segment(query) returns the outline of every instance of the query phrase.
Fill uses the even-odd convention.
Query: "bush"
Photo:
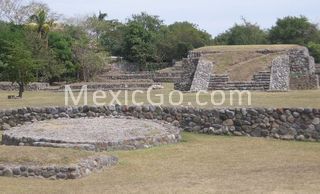
[[[311,55],[315,58],[316,63],[320,63],[320,44],[312,42],[310,42],[307,46],[309,50]]]

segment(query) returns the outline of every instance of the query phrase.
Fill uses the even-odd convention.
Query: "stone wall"
[[[271,75],[270,86],[270,90],[273,91],[285,91],[289,90],[290,71],[289,60],[289,56],[285,55],[275,58],[272,62]]]
[[[208,90],[210,80],[211,76],[212,68],[213,70],[213,65],[210,61],[199,58],[201,59],[199,60],[192,84],[190,90],[193,92],[201,91],[205,91]]]
[[[293,90],[310,90],[319,88],[319,79],[318,75],[315,74],[311,75],[299,75],[297,76],[293,74],[291,74],[290,79],[290,89]]]
[[[315,68],[316,66],[315,71],[316,75],[318,75],[319,81],[319,86],[320,84],[320,64],[316,64]]]
[[[311,89],[316,89],[319,87],[319,83],[318,76],[314,73],[316,73],[316,69],[315,65],[314,58],[309,55],[308,49],[303,47],[304,48],[297,49],[293,49],[289,51],[290,67],[290,89],[296,90]]]
[[[111,156],[103,156],[105,157],[100,157],[84,159],[77,164],[60,166],[56,165],[46,166],[24,165],[12,165],[0,164],[0,176],[12,177],[16,177],[43,178],[53,180],[59,180],[74,179],[81,178],[107,166],[112,166],[118,163],[118,158]]]
[[[320,109],[302,108],[253,108],[201,109],[190,107],[175,107],[143,106],[127,106],[113,105],[100,107],[92,106],[70,107],[23,108],[12,110],[0,110],[0,125],[3,130],[8,130],[14,126],[28,122],[34,122],[40,120],[63,118],[94,117],[107,116],[113,115],[116,116],[131,116],[143,119],[154,119],[167,121],[189,132],[201,133],[215,135],[230,135],[241,136],[264,137],[270,137],[278,139],[291,140],[320,141]]]
[[[319,79],[316,73],[316,66],[314,60],[314,58],[309,55],[308,49],[304,47],[299,47],[301,48],[297,48],[289,50],[288,53],[273,60],[272,65],[272,69],[270,89],[272,91],[288,91],[289,89],[294,90],[298,90],[315,89],[319,88]]]
[[[49,87],[49,84],[47,83],[41,83],[36,82],[28,84],[25,88],[26,91],[36,91],[45,89]],[[11,82],[0,82],[0,90],[9,91],[15,91],[19,90],[19,87],[17,83],[12,84]]]
[[[289,58],[290,67],[290,71],[294,73],[307,74],[314,74],[315,72],[315,63],[314,58],[310,56],[308,49],[305,47],[302,47],[298,48],[289,50],[288,54]]]
[[[182,63],[182,67],[183,71],[179,80],[179,81],[174,84],[174,88],[175,90],[186,91],[190,91],[194,77],[197,67],[199,60],[199,58],[190,58],[186,59],[183,59]]]

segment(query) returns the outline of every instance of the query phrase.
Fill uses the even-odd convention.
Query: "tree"
[[[139,63],[138,64],[140,70],[145,69],[148,62],[154,62],[156,59],[156,43],[162,24],[163,26],[163,21],[157,16],[148,15],[147,13],[142,13],[138,15],[133,15],[131,19],[129,19],[124,30],[124,39],[123,52],[124,58],[131,62]]]
[[[243,18],[243,24],[236,24],[228,30],[225,32],[215,37],[214,42],[216,45],[245,45],[262,44],[266,44],[268,43],[267,36],[267,32],[266,32],[260,28],[257,24],[254,24],[249,22]]]
[[[110,20],[106,21],[108,24],[108,28],[105,29],[101,35],[100,40],[101,43],[104,48],[110,52],[114,56],[122,56],[123,54],[124,39],[125,31],[125,25],[120,22],[116,20]]]
[[[32,22],[27,25],[32,29],[35,29],[41,38],[45,38],[46,40],[48,32],[50,31],[54,24],[54,20],[53,19],[49,20],[48,17],[48,13],[44,10],[42,9],[37,12],[37,13],[30,16],[30,21]]]
[[[0,52],[4,54],[1,57],[2,65],[1,67],[6,78],[8,80],[19,85],[19,93],[18,97],[22,97],[24,90],[25,86],[30,82],[34,80],[34,61],[32,57],[32,53],[29,49],[28,43],[24,37],[23,30],[22,26],[15,26],[11,25],[10,27],[1,28],[0,33]]]
[[[272,27],[269,34],[269,38],[272,43],[277,44],[295,44],[306,45],[311,41],[315,42],[319,42],[320,40],[320,36],[317,27],[317,25],[311,23],[306,17],[302,16],[298,17],[293,17],[289,16],[282,19],[278,19],[275,26]]]
[[[89,33],[90,34],[91,34],[95,37],[97,42],[101,41],[100,40],[100,37],[102,33],[108,29],[108,23],[106,20],[107,14],[99,11],[99,13],[98,15],[94,15],[90,17],[87,18],[85,22],[85,27],[88,29]]]
[[[56,78],[60,78],[60,77],[63,73],[66,79],[69,76],[74,76],[75,70],[75,66],[74,62],[72,58],[73,53],[72,52],[72,42],[73,44],[72,38],[68,33],[64,32],[49,32],[48,37],[49,43],[49,47],[52,52],[54,59],[60,67],[60,71],[58,71],[55,75]]]
[[[76,72],[76,76],[78,80],[89,81],[93,79],[102,69],[104,65],[108,62],[107,57],[108,57],[108,53],[97,48],[96,45],[92,45],[92,41],[89,36],[84,29],[80,26],[67,26],[67,32],[72,38],[72,53],[74,65]]]
[[[319,43],[309,42],[307,46],[308,50],[309,48],[310,53],[315,59],[316,63],[320,63],[320,45]]]
[[[212,39],[210,34],[204,31],[199,29],[196,25],[188,22],[177,22],[167,27],[168,28],[163,27],[162,30],[161,35],[157,44],[158,56],[163,60],[170,63],[174,59],[180,59],[187,56],[188,52],[193,49],[205,46],[211,44]]]
[[[4,21],[13,22],[11,23],[22,25],[20,24],[25,24],[29,19],[31,15],[38,12],[40,10],[45,10],[48,14],[49,12],[49,8],[46,4],[32,1],[30,3],[26,4],[23,3],[23,0],[1,0],[0,3],[0,18]],[[59,16],[55,13],[50,12],[50,18],[56,18]]]

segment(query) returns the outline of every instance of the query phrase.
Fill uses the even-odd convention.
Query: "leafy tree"
[[[218,45],[247,45],[260,44],[264,44],[268,43],[267,37],[267,33],[263,30],[256,24],[251,23],[243,19],[243,24],[236,24],[231,28],[224,33],[223,33],[219,35],[214,39],[214,43]]]
[[[279,44],[295,44],[306,45],[311,41],[315,42],[319,42],[320,40],[320,35],[319,33],[316,25],[311,23],[306,17],[302,16],[298,17],[293,17],[289,16],[282,19],[278,19],[276,23],[276,25],[271,28],[269,38],[272,43]]]
[[[85,25],[89,32],[91,34],[95,37],[97,42],[101,41],[100,40],[100,38],[103,32],[107,30],[109,26],[108,23],[108,21],[106,21],[107,15],[106,13],[99,12],[99,14],[98,15],[94,15],[90,17],[87,18],[85,22]]]
[[[161,36],[158,43],[157,42],[158,55],[161,59],[165,61],[170,62],[174,59],[180,59],[187,56],[188,52],[189,51],[195,48],[203,47],[203,46],[211,44],[212,39],[210,34],[206,32],[201,30],[194,24],[187,22],[177,22],[165,28],[163,26]]]
[[[68,34],[64,32],[50,32],[48,36],[49,40],[49,47],[52,51],[53,56],[59,65],[60,63],[64,71],[59,73],[65,73],[65,77],[72,76],[74,76],[75,70],[75,65],[72,56],[73,55],[72,50],[72,45],[73,41],[71,36]],[[56,76],[59,77],[59,76],[60,75]]]
[[[106,21],[108,26],[103,32],[101,35],[100,40],[101,43],[104,48],[110,52],[114,56],[122,56],[123,54],[124,39],[125,31],[125,25],[120,22],[116,20],[109,20],[107,21]]]
[[[307,46],[309,50],[311,55],[315,58],[316,63],[320,63],[320,45],[319,43],[309,42],[309,44]]]
[[[146,13],[142,13],[138,15],[133,15],[132,19],[129,19],[124,30],[124,39],[123,52],[124,58],[131,62],[135,62],[139,64],[139,69],[141,70],[145,68],[148,62],[154,62],[156,59],[156,46],[155,44],[160,31],[161,27],[163,23],[158,16],[151,16]]]
[[[70,35],[72,39],[72,53],[74,65],[76,72],[76,77],[78,80],[89,81],[93,79],[102,70],[104,65],[108,62],[107,57],[108,57],[108,53],[97,48],[96,45],[92,45],[92,41],[90,37],[82,27],[78,26],[69,26],[67,31]]]
[[[32,53],[29,49],[29,45],[25,38],[22,26],[15,26],[11,25],[10,27],[1,27],[0,32],[0,52],[2,53],[1,58],[2,63],[1,64],[1,68],[3,71],[3,75],[8,80],[19,85],[19,93],[18,97],[22,97],[24,90],[25,86],[30,82],[34,80],[34,61],[32,57]]]

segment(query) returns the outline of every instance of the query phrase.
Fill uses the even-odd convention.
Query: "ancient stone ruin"
[[[147,105],[141,106],[112,105],[108,106],[97,106],[24,108],[8,110],[0,110],[0,130],[5,129],[1,144],[9,145],[30,146],[66,147],[96,150],[134,149],[179,142],[181,130],[198,133],[213,135],[244,136],[273,138],[287,140],[310,141],[320,141],[320,109],[300,108],[232,108],[202,109],[190,107],[171,107]],[[40,166],[0,165],[0,176],[33,177],[53,179],[73,179],[83,177],[104,167],[115,165],[119,160],[114,156],[101,156],[82,160],[77,164],[69,166]],[[65,125],[67,121],[71,123]],[[127,126],[122,124],[126,122]]]
[[[157,145],[173,143],[177,143],[180,139],[180,129],[164,122],[145,120],[139,120],[127,117],[120,118],[108,117],[100,117],[98,118],[79,118],[71,119],[65,118],[54,120],[35,122],[12,128],[11,130],[5,131],[2,137],[2,143],[6,145],[27,146],[56,147],[54,148],[73,148],[93,151],[131,150],[141,148],[148,148]]]
[[[221,74],[215,72],[216,60],[224,54],[224,51],[190,51],[188,58],[182,61],[183,72],[180,80],[175,83],[175,89],[183,91],[217,90],[249,90],[272,91],[304,90],[311,89],[315,89],[319,88],[320,65],[315,64],[313,57],[310,56],[308,50],[304,47],[297,46],[289,49],[269,50],[259,50],[251,51],[251,55],[239,62],[233,62],[232,67],[236,70],[232,73],[236,75],[238,70],[239,74],[247,64],[252,63],[258,60],[262,61],[265,60],[264,69],[260,69],[259,71],[246,75],[245,80],[239,80],[231,79],[230,76],[238,77],[227,73]],[[230,56],[225,56],[232,58],[232,54],[229,53]],[[234,51],[234,55],[240,54]],[[254,68],[259,69],[257,64]],[[223,60],[229,60],[228,58]]]

